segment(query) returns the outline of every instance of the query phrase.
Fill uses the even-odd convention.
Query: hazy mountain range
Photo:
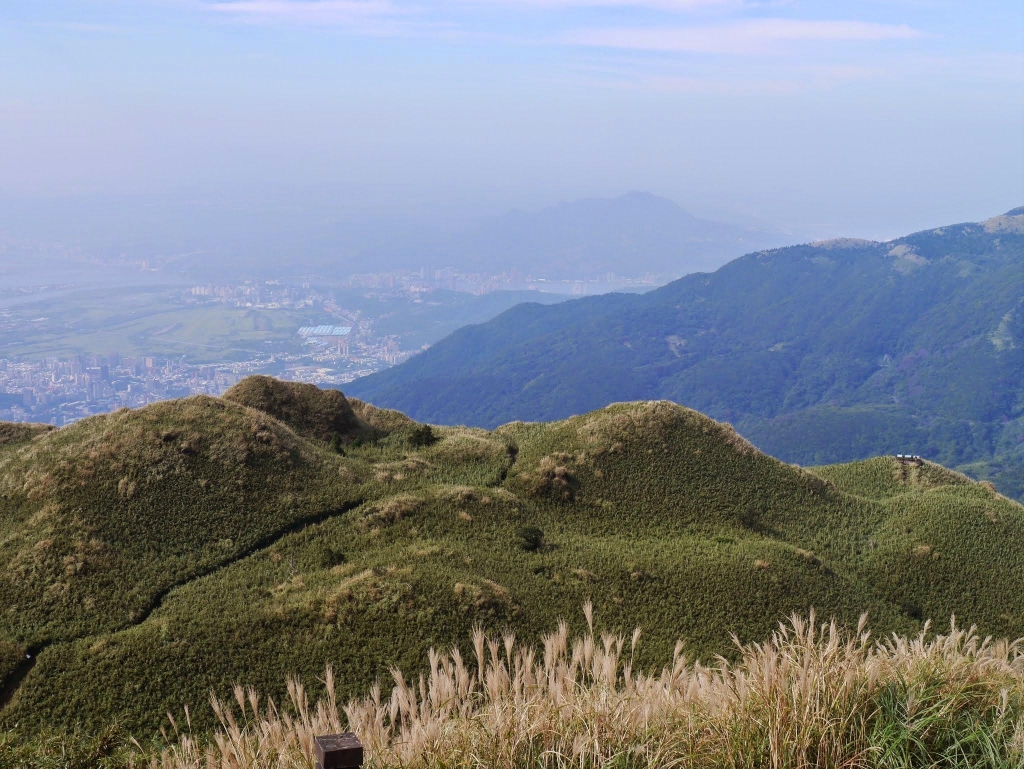
[[[787,461],[825,463],[903,451],[918,453],[991,479],[1008,494],[1024,495],[1024,208],[982,222],[952,225],[888,241],[834,240],[748,254],[709,274],[694,274],[642,296],[610,295],[545,307],[523,304],[484,324],[462,329],[403,365],[353,383],[349,391],[380,406],[394,407],[427,422],[492,426],[509,421],[563,418],[621,400],[666,398],[732,422],[759,447]]]
[[[48,270],[83,269],[96,260],[146,260],[168,272],[185,273],[194,278],[226,276],[319,276],[335,280],[353,273],[452,266],[464,272],[500,273],[515,270],[518,274],[554,278],[585,278],[615,274],[675,276],[713,268],[747,251],[790,242],[790,238],[765,227],[719,223],[694,217],[670,200],[645,193],[632,193],[617,198],[577,200],[533,212],[518,211],[469,223],[443,225],[423,218],[354,216],[322,202],[236,205],[215,201],[146,203],[135,200],[6,205],[0,213],[0,276],[24,270],[25,252],[46,260]],[[38,242],[68,246],[39,249]]]
[[[670,200],[646,193],[632,193],[613,199],[586,199],[554,206],[534,213],[514,212],[490,221],[454,239],[451,258],[463,260],[460,266],[500,272],[513,265],[517,270],[553,277],[595,277],[610,272],[629,275],[648,273],[678,275],[710,270],[745,252],[784,242],[782,234],[768,230],[720,223],[696,218]]]

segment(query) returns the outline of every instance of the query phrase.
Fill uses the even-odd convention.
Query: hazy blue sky
[[[319,195],[361,211],[498,210],[511,206],[534,208],[563,199],[645,190],[666,195],[702,214],[729,210],[785,226],[871,236],[895,235],[915,227],[983,217],[1024,202],[1024,3],[983,0],[852,0],[848,2],[705,0],[9,0],[0,4],[0,198],[100,195],[243,196]]]

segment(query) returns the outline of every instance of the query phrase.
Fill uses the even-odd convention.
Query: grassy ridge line
[[[325,442],[338,441],[347,444],[355,440],[372,440],[384,434],[359,418],[344,395],[339,390],[322,390],[312,384],[294,383],[286,384],[269,376],[249,376],[223,394],[224,399],[270,415],[292,428],[297,434]]]
[[[359,465],[303,438],[261,412],[211,398],[199,397],[93,418],[0,453],[0,547],[8,567],[0,572],[0,594],[7,609],[0,621],[0,634],[29,646],[129,625],[150,607],[154,596],[239,554],[301,521],[314,518],[362,497],[352,479],[360,473]]]
[[[856,463],[814,468],[813,472],[836,486],[838,490],[864,500],[873,497],[885,515],[857,546],[857,567],[879,595],[885,596],[917,621],[942,618],[944,612],[970,618],[995,636],[1017,637],[1024,633],[1024,603],[1016,598],[1024,581],[1020,550],[1011,544],[1024,536],[1024,506],[998,493],[990,483],[979,483],[958,472],[927,462],[920,466],[904,465],[887,456]],[[984,574],[977,573],[977,563],[985,563]]]
[[[851,628],[866,608],[880,632],[914,635],[925,618],[963,617],[993,635],[1024,635],[1024,575],[1018,554],[1024,546],[1024,510],[987,489],[939,469],[905,478],[892,458],[814,473],[782,464],[752,448],[727,426],[667,402],[621,404],[554,424],[510,424],[494,432],[462,428],[423,429],[404,416],[352,401],[354,416],[381,434],[374,441],[346,444],[344,458],[317,441],[296,443],[309,456],[297,468],[322,487],[304,489],[303,510],[344,498],[367,501],[349,512],[282,537],[269,547],[177,589],[143,622],[127,630],[101,631],[63,645],[28,676],[2,719],[31,729],[77,721],[96,729],[117,716],[140,738],[158,731],[165,714],[239,682],[280,698],[285,675],[299,674],[311,681],[328,664],[346,672],[338,693],[345,698],[362,695],[388,668],[420,669],[429,662],[429,649],[462,643],[476,623],[534,638],[590,597],[609,626],[650,628],[635,663],[646,671],[670,655],[676,638],[687,637],[691,653],[705,660],[732,650],[731,633],[749,642],[769,636],[779,618],[814,607]],[[239,439],[267,419],[294,439],[295,432],[270,415],[227,403],[222,427]],[[191,433],[171,423],[188,413],[179,406],[149,439],[144,429],[142,448],[159,438],[161,461]],[[245,469],[263,491],[296,480],[287,460]],[[249,494],[253,503],[236,525],[252,526],[252,515],[281,519],[274,495]],[[517,532],[525,526],[543,529],[544,544],[524,551]],[[210,727],[213,714],[205,709],[192,712],[197,730]],[[175,492],[174,473],[165,473],[154,488]],[[223,454],[209,440],[193,459]],[[206,465],[174,465],[193,480]],[[164,513],[163,497],[154,493],[148,514]],[[125,468],[92,476],[117,480]]]
[[[123,628],[142,623],[162,602],[169,593],[193,580],[206,576],[271,544],[276,540],[335,515],[339,515],[361,504],[363,500],[357,499],[325,511],[313,511],[283,527],[266,533],[259,538],[242,544],[241,548],[219,560],[197,561],[190,569],[154,586],[154,591],[144,596],[145,603],[136,606],[131,616],[120,624]],[[35,665],[40,654],[60,653],[57,651],[47,651],[55,639],[39,636],[11,640],[3,637],[0,624],[0,708],[6,706],[16,693],[19,685]],[[0,449],[15,447],[33,440],[37,441],[46,436],[56,437],[48,426],[0,424]],[[342,403],[348,415],[343,427],[361,435],[369,428],[357,420],[346,403]],[[58,636],[59,640],[67,642],[92,635],[96,630],[87,630],[78,635],[73,632]],[[324,399],[328,405],[335,405],[340,393],[324,392]],[[162,442],[172,435],[171,443],[176,442],[180,436],[164,432],[160,435]],[[185,453],[192,454],[201,452],[199,445],[191,445]],[[198,399],[201,412],[213,399]],[[124,497],[124,493],[124,477],[118,484],[118,493]],[[45,453],[48,447],[36,444],[32,450]],[[262,414],[256,423],[259,428],[265,427]],[[44,539],[36,542],[33,549],[38,550],[40,544],[49,542]],[[194,435],[186,439],[198,443],[200,439]],[[105,423],[111,420],[102,416],[96,422]],[[185,404],[185,411],[197,404]],[[120,415],[131,419],[131,414],[125,412]],[[19,601],[24,602],[25,596],[20,594]],[[297,442],[301,440],[296,436],[291,437]]]
[[[963,474],[926,460],[919,465],[901,463],[889,457],[879,457],[852,464],[829,465],[809,468],[809,471],[831,482],[842,492],[868,499],[882,501],[910,493],[921,492],[946,486],[975,486],[977,482]],[[986,486],[991,492],[996,493],[992,486]]]

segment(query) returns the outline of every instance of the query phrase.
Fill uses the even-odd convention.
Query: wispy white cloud
[[[788,4],[789,0],[394,0],[272,0],[197,0],[202,7],[222,14],[239,18],[273,20],[308,23],[343,23],[366,18],[411,14],[425,19],[461,9],[480,8],[504,9],[510,11],[521,10],[608,9],[612,8],[657,10],[666,12],[731,11]]]
[[[204,7],[209,10],[230,17],[248,20],[286,21],[294,23],[337,24],[399,15],[403,11],[388,0],[225,0],[217,2],[205,2]]]
[[[873,42],[891,40],[909,40],[922,37],[923,33],[907,25],[895,25],[856,21],[821,21],[790,19],[756,19],[713,25],[678,27],[626,27],[587,29],[568,32],[555,38],[554,42],[583,46],[650,51],[725,54],[750,54],[769,53],[799,42]]]
[[[763,5],[764,3],[747,0],[453,0],[464,5],[490,6],[512,8],[554,9],[569,8],[647,8],[668,11],[689,11],[709,9],[738,9],[754,5]]]
[[[786,4],[790,0],[190,0],[211,13],[227,19],[255,23],[345,27],[359,34],[443,35],[470,38],[478,36],[533,45],[537,43],[627,51],[748,55],[768,54],[801,43],[850,43],[916,39],[924,34],[911,26],[851,20],[812,20],[792,18],[744,18],[744,12],[750,8]],[[550,35],[539,31],[509,39],[492,26],[482,28],[470,21],[459,9],[486,8],[508,11],[610,8],[614,7],[681,12],[712,11],[719,21],[687,24],[668,23],[633,26],[566,28]]]

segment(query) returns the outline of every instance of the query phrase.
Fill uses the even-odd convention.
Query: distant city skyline
[[[367,216],[464,217],[639,190],[668,196],[701,216],[747,217],[790,230],[884,238],[944,222],[983,219],[1024,201],[1024,6],[1014,2],[897,1],[563,0],[57,0],[45,3],[9,3],[0,8],[0,220],[16,201],[48,199],[53,220],[74,214],[84,200],[212,201],[242,207],[249,201],[310,201]]]

